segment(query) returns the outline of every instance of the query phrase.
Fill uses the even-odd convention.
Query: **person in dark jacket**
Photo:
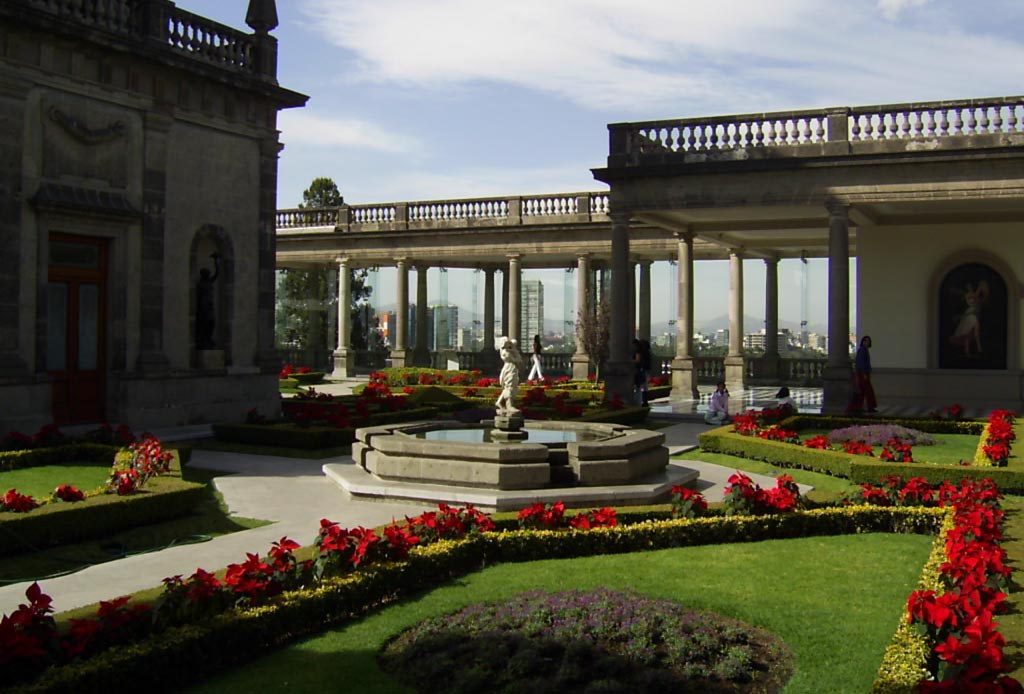
[[[866,411],[872,413],[877,412],[877,403],[871,380],[872,367],[869,351],[872,345],[871,336],[864,335],[861,340],[855,356],[854,365],[854,377],[858,394],[858,406],[852,409],[858,410],[866,408]]]

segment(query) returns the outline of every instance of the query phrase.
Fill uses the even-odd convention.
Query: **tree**
[[[602,299],[596,303],[596,311],[592,313],[585,309],[578,311],[576,328],[578,341],[582,344],[595,368],[596,373],[595,380],[599,379],[601,365],[605,363],[609,356],[609,340],[611,317],[610,305],[607,300]],[[593,292],[589,289],[584,307],[594,306]]]
[[[284,269],[278,284],[278,298],[276,328],[278,342],[293,344],[302,349],[335,348],[335,337],[327,335],[328,315],[337,310],[337,295],[329,296],[329,273],[337,273],[336,267],[324,266],[310,269]],[[367,270],[358,269],[350,273],[351,319],[351,346],[357,349],[366,349],[366,331],[362,323],[367,312],[363,310],[373,289],[366,285]],[[336,207],[345,204],[335,181],[327,177],[316,177],[304,192],[300,208]]]

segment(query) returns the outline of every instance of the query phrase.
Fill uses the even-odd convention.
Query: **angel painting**
[[[949,342],[962,350],[964,356],[969,356],[973,351],[978,354],[983,353],[981,337],[981,314],[990,294],[989,285],[984,279],[975,283],[967,283],[963,293],[963,301],[966,307],[958,316],[955,330],[949,338]]]

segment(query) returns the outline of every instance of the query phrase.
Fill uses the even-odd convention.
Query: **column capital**
[[[678,240],[683,241],[690,243],[694,240],[695,234],[687,227],[686,229],[674,231],[673,234]]]
[[[582,261],[589,262],[593,255],[591,252],[577,253],[577,260]]]
[[[339,265],[346,265],[350,264],[350,258],[347,256],[335,256],[334,262]]]
[[[779,261],[780,261],[780,257],[776,254],[777,255],[771,255],[767,257],[763,258],[765,265],[778,265]]]
[[[742,259],[744,255],[745,248],[741,247],[730,247],[728,250],[730,256],[735,256]]]
[[[417,262],[413,265],[417,271],[427,271],[431,266],[429,263],[423,262]]]
[[[506,258],[510,261],[517,261],[522,259],[523,254],[519,253],[510,253],[506,254]]]
[[[835,198],[828,198],[825,202],[825,207],[831,217],[840,216],[838,217],[848,218],[851,205],[847,202],[839,200]]]
[[[650,259],[641,259],[637,261],[640,266],[645,266],[649,268],[653,263],[654,261]]]

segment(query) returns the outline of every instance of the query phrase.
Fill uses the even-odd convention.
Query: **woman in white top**
[[[541,359],[542,349],[541,340],[539,335],[535,335],[533,342],[532,365],[527,381],[538,380],[542,380],[543,376],[541,364]]]
[[[790,392],[787,386],[781,387],[776,396],[778,403],[777,408],[787,407],[796,410],[796,403],[790,395]]]

